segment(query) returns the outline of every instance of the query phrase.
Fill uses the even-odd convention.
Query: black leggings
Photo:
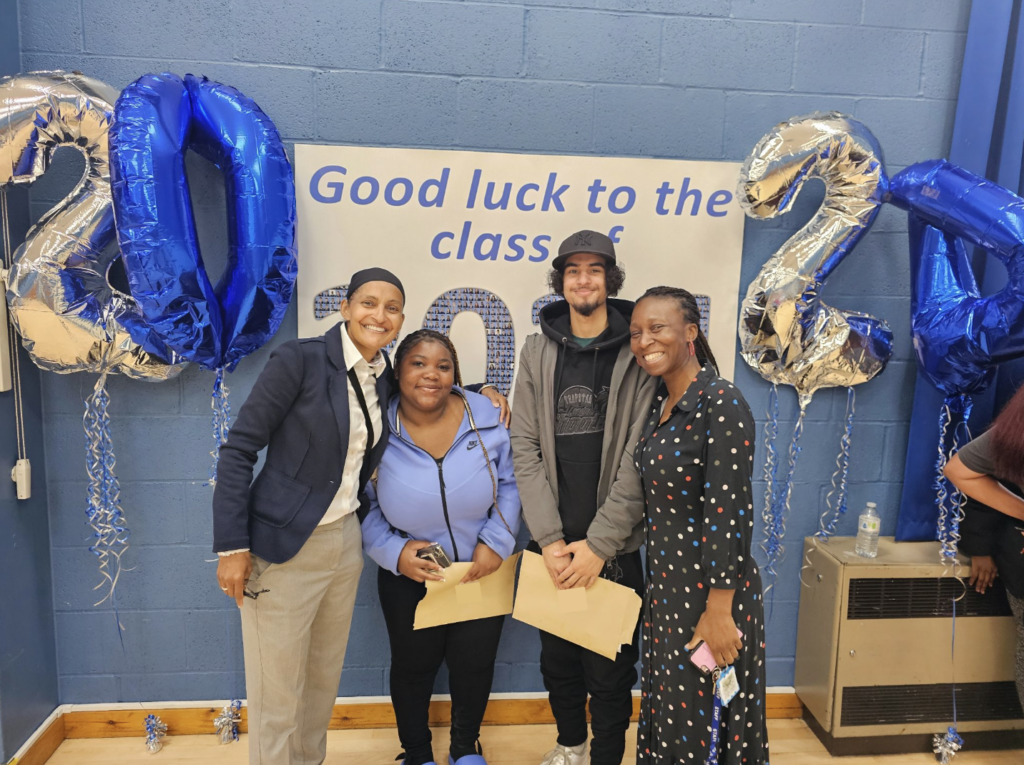
[[[425,585],[383,569],[378,570],[378,592],[389,635],[391,655],[390,689],[400,740],[405,752],[405,765],[422,765],[433,760],[428,712],[435,679],[442,662],[447,662],[452,703],[450,754],[454,760],[477,752],[480,727],[490,694],[498,645],[505,617],[494,617],[413,631],[415,610],[426,591]]]

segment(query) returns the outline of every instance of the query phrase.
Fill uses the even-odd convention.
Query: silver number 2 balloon
[[[749,287],[740,311],[739,332],[742,359],[773,385],[766,428],[765,499],[763,549],[767,557],[766,572],[773,580],[775,564],[784,556],[783,539],[806,409],[816,389],[841,386],[850,388],[845,432],[827,508],[822,515],[818,536],[825,539],[833,531],[839,514],[845,509],[854,385],[868,381],[883,370],[892,353],[892,332],[885,323],[869,315],[828,306],[819,297],[823,283],[872,225],[889,187],[879,145],[865,125],[837,112],[799,116],[777,125],[758,142],[742,167],[738,197],[746,215],[766,220],[789,212],[807,179],[820,179],[825,185],[825,198],[818,212],[769,259]],[[783,472],[775,441],[778,431],[777,384],[790,385],[797,391],[800,409]],[[832,510],[832,499],[838,493],[836,509]]]
[[[885,323],[869,315],[835,308],[822,302],[818,294],[823,283],[872,225],[889,186],[879,145],[865,125],[836,112],[794,118],[778,125],[760,140],[742,167],[738,197],[748,217],[767,219],[788,213],[807,179],[822,179],[827,192],[819,212],[771,257],[748,288],[741,310],[739,329],[742,358],[769,382],[794,386],[804,407],[816,390],[826,387],[846,387],[866,382],[882,371],[891,355],[892,332]]]
[[[118,372],[127,376],[159,381],[175,376],[183,367],[166,363],[174,356],[147,328],[132,297],[114,290],[107,282],[107,269],[118,253],[105,250],[115,239],[108,158],[108,133],[117,91],[106,84],[78,73],[37,72],[0,80],[0,185],[31,183],[43,175],[57,146],[78,148],[85,156],[85,173],[73,190],[31,228],[17,252],[7,281],[9,310],[26,349],[39,367],[56,372]]]

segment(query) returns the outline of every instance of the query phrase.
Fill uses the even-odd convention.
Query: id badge
[[[719,673],[716,683],[716,689],[723,706],[727,706],[738,693],[740,689],[734,666],[729,666]]]

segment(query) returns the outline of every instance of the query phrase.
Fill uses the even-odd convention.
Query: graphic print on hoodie
[[[609,325],[603,333],[586,345],[579,344],[572,335],[568,303],[560,301],[545,307],[541,314],[541,327],[544,334],[559,344],[559,356],[555,374],[555,427],[559,506],[565,541],[572,542],[586,538],[589,527],[596,514],[605,423],[612,373],[621,345],[628,340],[628,324],[632,304],[625,301],[608,300]]]

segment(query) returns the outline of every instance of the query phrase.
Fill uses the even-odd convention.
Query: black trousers
[[[378,592],[388,631],[392,656],[390,678],[390,689],[400,740],[405,752],[405,765],[421,765],[434,760],[428,719],[429,705],[437,673],[443,662],[447,662],[452,703],[451,742],[450,753],[453,759],[477,753],[480,727],[491,690],[496,655],[505,617],[494,617],[413,631],[415,609],[426,592],[425,585],[383,569],[378,570]]]
[[[614,661],[541,630],[541,670],[558,731],[558,744],[571,747],[584,743],[588,737],[586,710],[588,693],[590,697],[591,726],[593,735],[590,753],[592,765],[620,765],[625,751],[625,739],[633,709],[632,690],[638,678],[636,667],[639,656],[639,618],[630,645],[624,645]],[[642,597],[644,580],[640,551],[616,557],[606,565],[602,577],[632,588]]]

